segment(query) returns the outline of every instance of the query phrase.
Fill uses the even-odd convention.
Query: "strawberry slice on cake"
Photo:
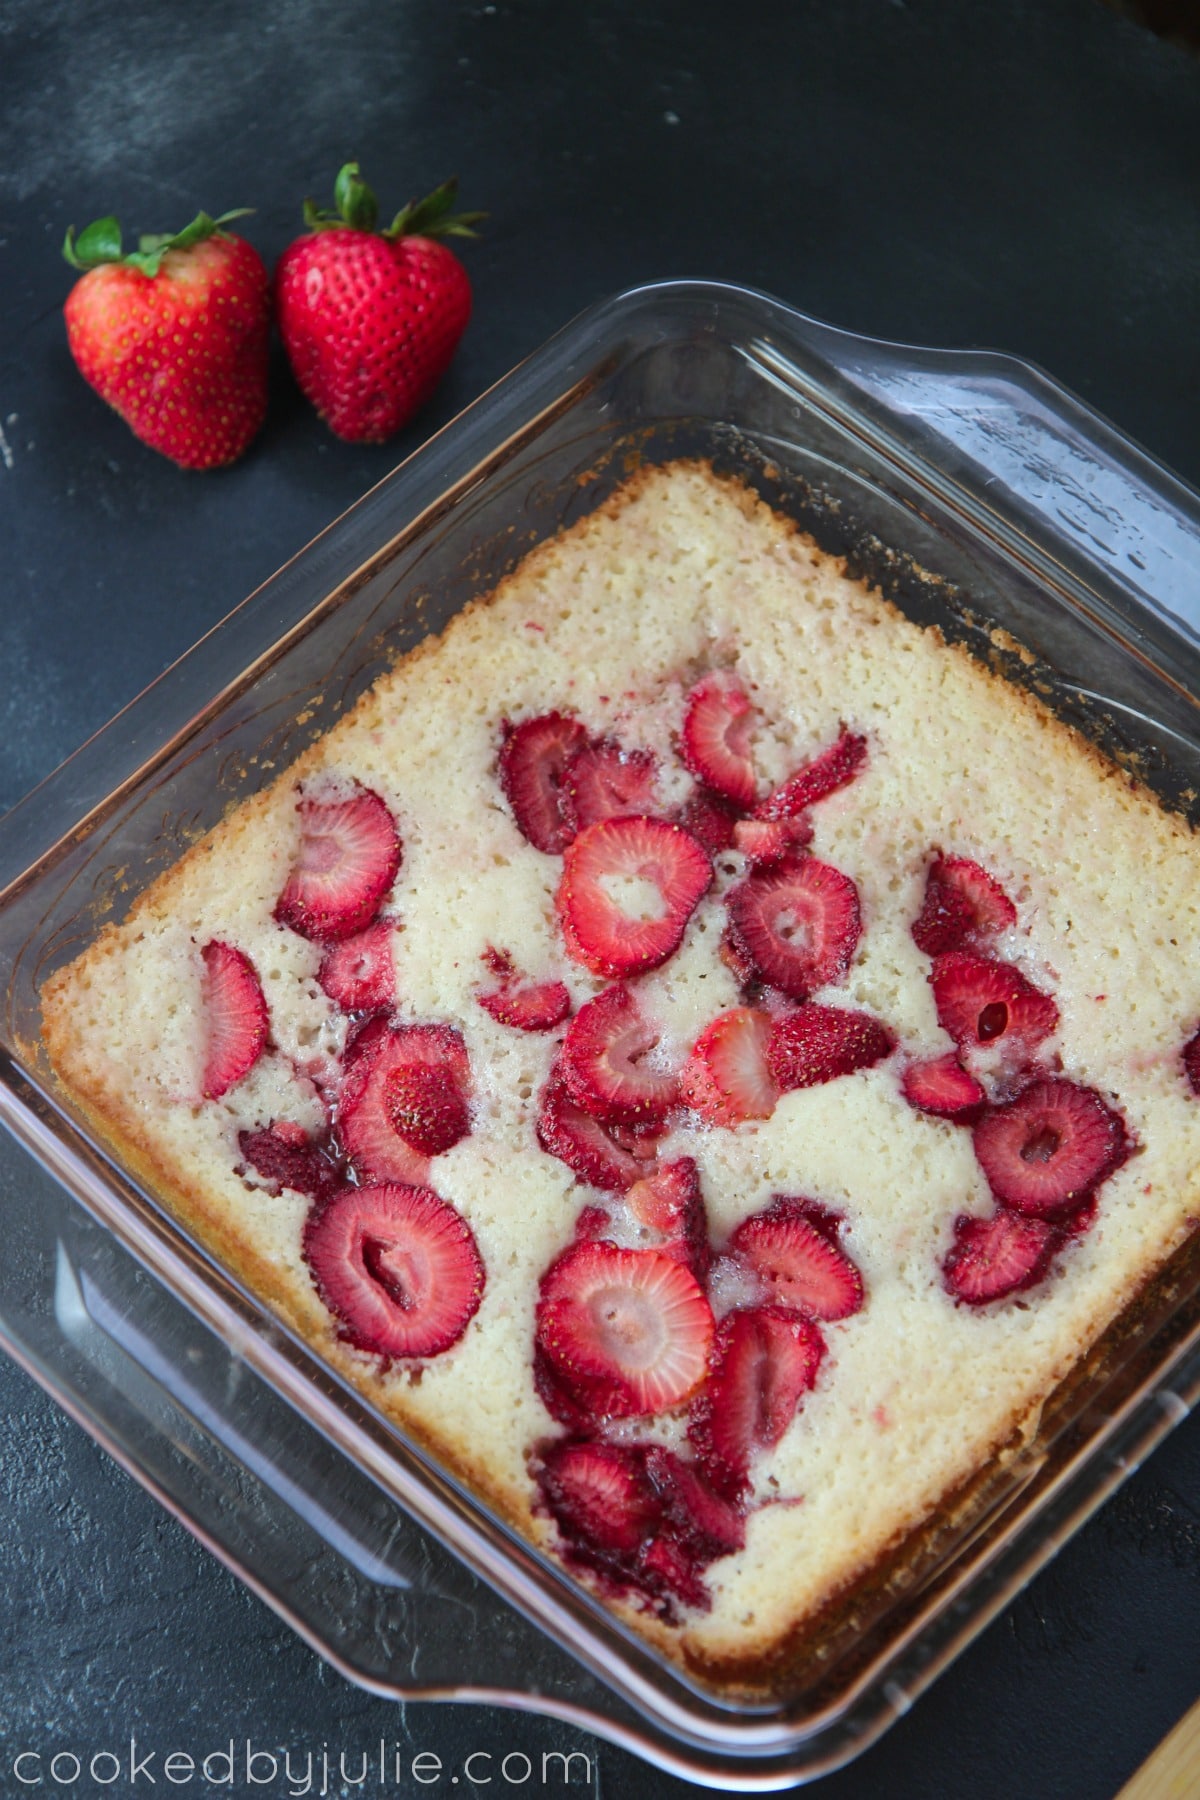
[[[754,817],[763,820],[779,820],[797,817],[809,807],[852,782],[866,764],[868,749],[867,737],[851,732],[843,725],[835,742],[811,761],[793,773],[756,808]]]
[[[577,720],[554,711],[514,724],[505,723],[499,758],[500,782],[520,832],[535,848],[548,854],[560,854],[574,834],[564,815],[564,783],[568,761],[587,743],[587,733]]]
[[[711,1308],[695,1277],[676,1259],[658,1250],[629,1250],[602,1240],[571,1246],[543,1276],[536,1317],[536,1341],[561,1381],[593,1405],[596,1414],[614,1418],[658,1414],[686,1401],[705,1378],[714,1328]]]
[[[692,1405],[688,1433],[707,1479],[716,1492],[735,1502],[745,1494],[753,1454],[777,1445],[795,1416],[802,1398],[815,1382],[826,1345],[819,1329],[811,1319],[781,1305],[737,1309],[727,1314],[717,1328],[709,1380]]]
[[[750,747],[755,715],[740,679],[730,671],[716,671],[706,676],[693,687],[686,700],[681,737],[681,750],[685,766],[708,788],[740,808],[754,805],[757,783]]]
[[[833,866],[812,857],[793,856],[771,866],[757,868],[726,897],[732,941],[764,981],[796,1001],[807,999],[816,989],[844,981],[861,935],[862,923],[857,887],[852,879]]]
[[[964,857],[939,856],[930,867],[921,912],[912,927],[912,936],[919,949],[934,957],[957,949],[986,947],[987,942],[1017,923],[1016,908],[998,881],[978,863]]]
[[[471,1228],[454,1208],[428,1188],[393,1183],[343,1189],[311,1212],[304,1231],[303,1250],[321,1298],[340,1322],[340,1334],[355,1347],[388,1358],[433,1357],[457,1343],[480,1305],[485,1285],[484,1267]]]
[[[827,1215],[802,1198],[777,1195],[766,1209],[743,1220],[730,1237],[728,1249],[758,1279],[772,1301],[827,1322],[842,1320],[859,1311],[864,1303],[864,1282],[858,1268],[837,1242],[836,1228],[826,1224]]]
[[[465,1047],[458,1031],[447,1025],[395,1025],[380,1020],[378,1030],[358,1036],[347,1059],[339,1105],[339,1131],[344,1148],[358,1170],[373,1180],[424,1184],[428,1177],[429,1159],[445,1152],[470,1131],[469,1066]]]
[[[731,1128],[747,1120],[767,1119],[772,1115],[781,1091],[767,1063],[766,1052],[775,1021],[766,1011],[750,1007],[737,1007],[720,1015],[700,1033],[680,1077],[681,1098],[708,1122]]]
[[[202,1001],[205,1047],[201,1091],[205,1099],[218,1100],[250,1072],[264,1049],[268,1033],[268,1010],[255,967],[243,951],[221,940],[212,940],[203,947]]]
[[[556,904],[568,952],[595,974],[615,979],[657,968],[669,958],[681,943],[687,923],[712,880],[711,862],[700,844],[676,823],[640,816],[605,819],[585,828],[566,848]]]
[[[607,739],[578,748],[565,765],[561,789],[561,810],[565,828],[572,838],[587,826],[608,818],[650,813],[656,805],[657,759],[647,750],[625,750],[613,740]]]
[[[338,943],[364,930],[372,922],[401,865],[402,845],[392,814],[381,796],[358,784],[328,779],[314,792],[302,792],[298,805],[300,839],[296,859],[274,910],[277,921],[309,939],[324,944]]]
[[[661,1128],[680,1091],[677,1073],[651,1060],[661,1038],[658,1028],[644,1017],[631,991],[623,985],[615,985],[581,1007],[570,1024],[563,1041],[559,1067],[568,1090],[577,1105],[608,1126],[615,1124]]]

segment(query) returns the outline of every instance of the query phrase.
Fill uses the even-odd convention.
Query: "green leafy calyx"
[[[228,212],[215,219],[202,211],[185,227],[175,234],[150,234],[139,236],[137,251],[122,252],[122,228],[116,216],[109,216],[94,222],[76,236],[73,226],[68,228],[63,246],[63,256],[72,267],[84,272],[105,264],[115,263],[138,268],[151,279],[158,275],[164,255],[170,250],[186,251],[215,235],[226,235],[222,228],[233,221],[248,215],[252,209],[241,208]]]
[[[453,213],[452,209],[457,192],[457,177],[445,182],[422,200],[408,202],[380,234],[391,241],[405,236],[444,237],[448,236],[477,237],[474,226],[487,215],[482,212]],[[375,231],[378,218],[378,204],[374,192],[362,177],[358,163],[350,162],[342,166],[335,183],[335,211],[321,210],[310,198],[304,202],[304,220],[310,231],[348,228],[370,233]]]

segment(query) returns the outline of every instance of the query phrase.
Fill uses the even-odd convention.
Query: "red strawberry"
[[[786,857],[804,849],[811,843],[813,832],[812,819],[803,814],[792,818],[776,820],[740,819],[734,824],[733,835],[735,847],[754,865],[764,867],[780,862]]]
[[[661,820],[632,816],[601,821],[584,829],[565,850],[563,876],[557,895],[557,906],[568,952],[595,973],[612,979],[659,967],[680,944],[689,918],[713,879],[710,861],[701,846],[678,825]]]
[[[805,1000],[815,989],[843,981],[862,933],[861,915],[856,886],[850,878],[831,865],[806,856],[753,872],[727,895],[727,901],[733,940],[765,980],[795,1000]]]
[[[713,857],[733,845],[735,828],[739,814],[732,804],[704,787],[696,787],[690,794],[678,812],[678,822]]]
[[[811,1319],[775,1305],[736,1310],[726,1315],[717,1329],[710,1378],[692,1406],[688,1432],[706,1476],[718,1493],[736,1501],[747,1485],[750,1461],[755,1451],[777,1445],[793,1418],[802,1397],[814,1384],[825,1347],[821,1333]]]
[[[315,1200],[324,1200],[344,1184],[344,1169],[327,1135],[323,1140],[311,1140],[303,1130],[287,1121],[278,1121],[265,1128],[239,1131],[238,1143],[241,1155],[264,1180],[306,1195]]]
[[[766,1285],[770,1299],[790,1309],[832,1322],[855,1314],[865,1302],[862,1275],[828,1230],[822,1230],[809,1214],[809,1201],[777,1195],[766,1209],[743,1220],[731,1235],[728,1248]]]
[[[968,1052],[995,1045],[1024,1058],[1057,1028],[1059,1014],[1056,1004],[1009,964],[963,951],[951,951],[934,959],[930,977],[939,1023]]]
[[[635,1182],[626,1193],[626,1204],[633,1218],[659,1239],[655,1247],[685,1264],[700,1281],[706,1278],[711,1261],[707,1221],[696,1164],[691,1157],[681,1157],[663,1165],[654,1173]],[[577,1238],[581,1232],[577,1221]]]
[[[586,734],[579,722],[555,711],[510,726],[506,724],[499,757],[500,782],[520,831],[535,848],[549,854],[561,854],[575,833],[566,821],[564,783],[568,761],[587,743]]]
[[[559,1377],[594,1405],[597,1415],[620,1417],[661,1413],[687,1399],[704,1379],[714,1326],[710,1306],[694,1276],[678,1261],[658,1250],[627,1250],[599,1240],[571,1246],[543,1276],[536,1320],[537,1341]]]
[[[561,808],[565,826],[572,838],[586,826],[607,818],[650,813],[656,804],[657,760],[647,750],[624,750],[611,739],[584,745],[570,757],[563,776]]]
[[[766,1059],[769,1070],[783,1092],[819,1084],[868,1068],[887,1057],[895,1048],[895,1037],[881,1021],[864,1012],[845,1010],[809,1003],[776,1019],[767,1046]]]
[[[354,783],[331,783],[314,793],[302,794],[298,804],[300,839],[298,855],[274,910],[275,919],[304,937],[322,943],[337,943],[366,930],[394,881],[401,862],[401,844],[391,812],[378,793]]]
[[[681,741],[683,761],[691,773],[717,793],[739,806],[751,806],[755,800],[756,778],[750,751],[754,714],[740,679],[734,673],[718,671],[704,677],[690,692],[686,702]]]
[[[608,1192],[623,1192],[654,1169],[657,1137],[617,1127],[608,1128],[577,1105],[556,1069],[542,1094],[537,1129],[538,1140],[543,1150],[565,1163],[580,1181]]]
[[[1002,1208],[988,1219],[961,1215],[954,1221],[955,1242],[942,1264],[945,1287],[956,1299],[975,1306],[1002,1299],[1036,1285],[1046,1274],[1052,1257],[1063,1241],[1063,1232],[1041,1218],[1023,1217]]]
[[[710,1123],[732,1127],[748,1119],[770,1118],[780,1093],[766,1062],[766,1047],[774,1024],[769,1014],[754,1008],[738,1007],[721,1014],[699,1035],[679,1080],[683,1100]]]
[[[346,1069],[339,1110],[339,1131],[346,1150],[358,1169],[375,1180],[424,1184],[428,1174],[428,1158],[446,1151],[470,1130],[467,1094],[470,1067],[459,1032],[445,1025],[418,1025],[386,1028],[366,1045],[360,1037]]]
[[[865,765],[868,747],[866,737],[849,732],[843,726],[835,743],[794,773],[756,808],[755,817],[764,820],[777,820],[794,817],[831,793],[850,783]]]
[[[572,1021],[563,1040],[559,1069],[575,1103],[607,1125],[620,1124],[660,1128],[678,1096],[678,1075],[647,1060],[659,1042],[659,1031],[643,1017],[632,994],[625,986],[612,986],[583,1006]]]
[[[591,1441],[564,1439],[542,1450],[537,1474],[542,1496],[569,1545],[582,1545],[605,1556],[632,1559],[657,1522],[661,1505],[646,1475],[644,1450]]]
[[[718,957],[744,990],[762,986],[761,979],[754,964],[741,948],[731,927],[726,926],[718,946]]]
[[[1189,1040],[1184,1047],[1182,1054],[1185,1073],[1193,1093],[1200,1095],[1200,1029]]]
[[[905,1098],[915,1109],[960,1122],[969,1122],[983,1106],[987,1097],[983,1086],[963,1068],[955,1054],[951,1052],[939,1058],[907,1065],[902,1077],[902,1087]]]
[[[201,1088],[204,1099],[217,1100],[249,1073],[261,1054],[268,1038],[268,1010],[254,965],[243,952],[222,941],[214,939],[203,947],[202,1001],[205,1041],[205,1058]]]
[[[674,1538],[692,1562],[702,1564],[742,1548],[745,1542],[745,1513],[706,1484],[696,1467],[662,1446],[652,1445],[645,1450],[645,1471],[662,1507],[664,1529]]]
[[[456,1343],[480,1305],[486,1275],[471,1228],[455,1209],[428,1188],[396,1184],[344,1189],[311,1213],[304,1231],[303,1250],[322,1300],[341,1322],[341,1335],[356,1347],[388,1358],[428,1357],[442,1353]]]
[[[299,387],[336,434],[349,441],[381,443],[394,434],[427,400],[449,364],[471,314],[471,289],[462,264],[438,238],[469,235],[480,214],[452,214],[456,183],[450,180],[421,202],[410,202],[384,231],[377,231],[378,204],[354,162],[341,168],[335,186],[336,213],[323,212],[306,200],[303,214],[309,232],[286,248],[275,271],[275,299],[281,336]]]
[[[1013,1100],[986,1113],[973,1130],[975,1153],[995,1198],[1021,1212],[1042,1217],[1079,1204],[1126,1158],[1130,1146],[1123,1119],[1093,1090],[1060,1078],[1034,1081]]]
[[[500,987],[477,994],[478,1003],[499,1023],[523,1031],[540,1032],[552,1029],[568,1017],[571,1011],[571,995],[562,981],[520,982],[510,957],[497,958],[497,962],[490,965],[502,978]]]
[[[319,984],[336,1005],[347,1011],[367,1011],[389,1006],[395,998],[395,977],[391,951],[392,925],[391,920],[379,919],[372,925],[326,950],[318,972]]]
[[[1016,909],[999,883],[978,864],[964,857],[939,857],[930,867],[922,910],[911,930],[918,948],[932,956],[983,943],[1016,923]]]
[[[62,253],[74,268],[86,271],[69,294],[64,310],[70,351],[84,377],[142,441],[186,469],[208,469],[236,461],[257,434],[266,416],[270,301],[267,273],[252,245],[221,228],[244,213],[235,210],[215,221],[202,212],[179,234],[141,237],[138,251],[123,255],[121,226],[112,216],[93,223],[76,239],[69,229]]]

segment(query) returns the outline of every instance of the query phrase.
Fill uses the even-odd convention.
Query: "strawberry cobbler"
[[[640,475],[389,673],[292,770],[237,810],[44,991],[45,1037],[58,1073],[93,1121],[197,1237],[372,1401],[666,1654],[700,1674],[746,1689],[982,1468],[1019,1453],[1050,1394],[1188,1234],[1200,1207],[1200,861],[1192,832],[1029,697],[903,616],[737,483],[681,463]]]

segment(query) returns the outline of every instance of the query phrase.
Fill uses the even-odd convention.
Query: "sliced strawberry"
[[[357,1347],[385,1357],[426,1357],[440,1354],[456,1343],[480,1305],[486,1274],[471,1229],[455,1209],[428,1188],[396,1184],[343,1189],[309,1215],[302,1247],[322,1300],[341,1322],[341,1336]]]
[[[678,1075],[647,1060],[659,1042],[660,1031],[644,1017],[628,988],[619,985],[608,988],[578,1011],[563,1040],[559,1068],[572,1098],[584,1110],[607,1125],[620,1124],[660,1128],[679,1093]]]
[[[852,733],[843,726],[835,743],[794,773],[756,808],[755,817],[764,820],[776,820],[795,817],[823,798],[849,784],[866,764],[868,746],[865,736]]]
[[[254,965],[242,951],[220,940],[212,940],[203,947],[202,1006],[204,1022],[205,1057],[201,1089],[204,1099],[217,1100],[249,1073],[262,1053],[268,1034],[268,1009]]]
[[[443,1063],[400,1060],[385,1079],[384,1104],[395,1132],[421,1153],[431,1157],[444,1153],[470,1131],[470,1118],[466,1097]]]
[[[793,999],[804,1000],[819,987],[843,981],[862,933],[861,915],[855,882],[833,866],[810,857],[794,857],[774,866],[754,871],[726,897],[733,940],[762,978]]]
[[[518,1030],[536,1032],[551,1030],[570,1015],[571,999],[569,991],[561,981],[549,981],[502,988],[477,995],[479,1002],[497,1022]]]
[[[770,1118],[779,1097],[779,1089],[766,1063],[766,1048],[774,1025],[769,1013],[753,1008],[739,1006],[720,1015],[702,1031],[680,1076],[681,1098],[705,1119],[714,1124],[733,1127],[745,1120]]]
[[[987,1096],[982,1085],[963,1068],[956,1055],[952,1052],[938,1058],[907,1065],[902,1077],[902,1087],[905,1098],[915,1109],[960,1122],[969,1122],[985,1104]]]
[[[394,967],[391,954],[392,922],[380,919],[365,929],[326,950],[318,972],[319,984],[336,1005],[347,1011],[372,1010],[389,1006],[395,998]]]
[[[543,1277],[537,1312],[537,1341],[561,1380],[592,1400],[599,1414],[618,1417],[660,1413],[687,1399],[704,1378],[714,1327],[710,1306],[694,1276],[678,1261],[658,1250],[626,1250],[601,1240],[570,1247]]]
[[[731,927],[726,926],[718,946],[718,956],[743,989],[762,986],[761,979],[754,964],[741,948]]]
[[[814,1384],[825,1347],[821,1333],[812,1320],[777,1304],[736,1310],[727,1314],[717,1329],[710,1378],[692,1405],[688,1433],[706,1477],[718,1494],[736,1502],[748,1486],[750,1462],[756,1450],[773,1447],[782,1439],[804,1395]]]
[[[1194,1094],[1200,1096],[1200,1029],[1189,1040],[1184,1047],[1182,1054],[1184,1069],[1190,1086]]]
[[[574,752],[565,766],[561,792],[561,811],[570,838],[587,826],[608,818],[650,813],[656,807],[657,759],[647,750],[626,750],[610,739],[586,744]]]
[[[656,1247],[685,1264],[700,1282],[706,1279],[711,1260],[707,1221],[696,1163],[691,1157],[682,1157],[664,1164],[653,1174],[633,1183],[626,1196],[626,1205],[635,1221],[658,1237]]]
[[[241,1155],[263,1179],[280,1187],[286,1187],[320,1202],[344,1184],[344,1167],[327,1134],[323,1139],[310,1139],[303,1129],[287,1121],[277,1121],[264,1128],[239,1131],[238,1142]]]
[[[951,951],[934,959],[930,977],[939,1022],[961,1048],[969,1052],[992,1046],[1001,1047],[1011,1054],[1027,1057],[1056,1029],[1060,1015],[1053,999],[1039,990],[1010,964],[964,951]]]
[[[731,802],[700,785],[692,791],[678,813],[678,822],[713,857],[733,845],[736,823],[740,815]]]
[[[931,956],[984,943],[1016,923],[1017,910],[999,883],[975,861],[959,857],[939,857],[930,867],[922,910],[911,930],[918,948]]]
[[[767,1066],[782,1091],[818,1085],[870,1067],[892,1054],[896,1041],[890,1029],[866,1012],[838,1009],[810,1002],[781,1016],[774,1023],[766,1051]]]
[[[713,879],[710,862],[702,847],[679,826],[663,820],[634,816],[604,820],[585,828],[566,849],[557,905],[568,952],[595,973],[612,979],[656,968],[668,959],[681,942],[689,918]]]
[[[560,854],[573,835],[563,813],[563,784],[567,762],[588,740],[581,723],[555,711],[510,726],[506,721],[499,757],[499,779],[520,831],[535,848],[549,854]]]
[[[683,760],[689,771],[708,787],[739,806],[752,806],[756,792],[756,778],[750,750],[754,713],[741,681],[733,672],[717,671],[702,678],[686,697],[681,743]]]
[[[1079,1204],[1126,1158],[1130,1145],[1123,1119],[1093,1090],[1064,1079],[1035,1080],[1013,1100],[986,1113],[973,1130],[975,1154],[996,1199],[1024,1213],[1042,1217]]]
[[[766,1287],[770,1299],[786,1307],[831,1322],[850,1317],[864,1304],[864,1285],[860,1271],[827,1230],[822,1230],[812,1219],[807,1200],[776,1195],[766,1209],[743,1220],[730,1237],[729,1248]]]
[[[469,1064],[460,1033],[446,1025],[388,1026],[365,1043],[360,1039],[345,1074],[339,1109],[339,1131],[346,1151],[360,1171],[375,1180],[423,1184],[428,1176],[428,1158],[448,1149],[471,1129],[467,1102]]]
[[[580,1181],[609,1192],[622,1193],[655,1168],[657,1139],[654,1135],[627,1131],[619,1127],[608,1128],[578,1106],[556,1068],[542,1093],[536,1133],[542,1149],[567,1165]]]
[[[663,1516],[663,1526],[692,1560],[700,1565],[743,1548],[745,1541],[745,1513],[708,1485],[695,1465],[662,1446],[654,1445],[645,1450],[645,1472],[658,1498]]]
[[[949,1293],[970,1305],[982,1305],[1030,1288],[1043,1279],[1064,1235],[1057,1227],[1040,1218],[1024,1217],[1002,1208],[988,1219],[961,1215],[954,1221],[955,1241],[943,1264],[943,1280]]]
[[[554,1363],[535,1342],[532,1363],[533,1384],[540,1400],[552,1418],[572,1432],[587,1435],[596,1430],[597,1410],[592,1396],[584,1386],[575,1386],[561,1376]]]
[[[739,819],[734,826],[734,845],[754,866],[769,867],[806,848],[812,842],[813,828],[811,818],[803,814],[798,816],[775,820]]]
[[[543,1448],[537,1473],[542,1496],[568,1542],[574,1547],[582,1545],[605,1556],[632,1560],[659,1519],[660,1502],[646,1474],[645,1454],[640,1448],[567,1438]]]
[[[574,1236],[576,1242],[590,1241],[611,1236],[613,1225],[612,1215],[606,1207],[595,1204],[588,1204],[582,1208],[576,1218]]]
[[[354,783],[313,795],[302,795],[298,804],[300,840],[298,855],[274,910],[276,920],[304,937],[322,944],[337,943],[366,929],[395,880],[401,861],[401,842],[391,812],[378,793]]]

